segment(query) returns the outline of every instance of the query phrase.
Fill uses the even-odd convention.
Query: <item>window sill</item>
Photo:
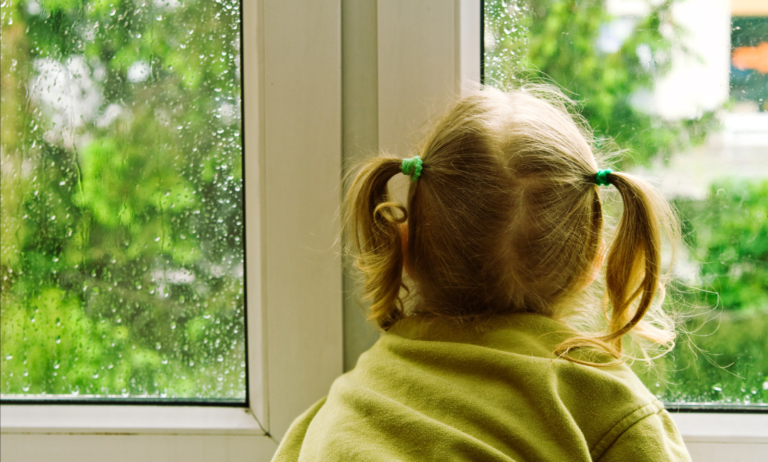
[[[225,407],[102,405],[11,405],[3,404],[0,408],[1,430],[3,434],[142,434],[259,435],[265,434],[249,408],[243,407]]]
[[[768,414],[726,413],[682,413],[670,412],[686,443],[751,443],[768,444]]]

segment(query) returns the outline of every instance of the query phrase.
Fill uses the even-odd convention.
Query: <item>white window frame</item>
[[[74,406],[4,405],[0,409],[0,458],[5,462],[37,460],[78,461],[231,460],[268,461],[294,418],[327,392],[333,379],[342,373],[342,279],[335,217],[339,206],[341,165],[353,157],[348,154],[342,159],[342,133],[351,127],[341,124],[342,65],[347,76],[370,69],[369,60],[341,62],[341,4],[348,0],[243,0],[246,217],[248,307],[250,408],[150,406]],[[376,13],[376,30],[371,32],[376,43],[376,74],[364,84],[375,87],[376,103],[367,106],[379,149],[405,155],[413,146],[425,122],[443,110],[450,96],[462,93],[479,80],[480,46],[480,0],[367,0]],[[759,460],[768,452],[768,414],[672,412],[694,461]],[[350,80],[343,83],[345,88],[355,84]]]
[[[340,202],[341,140],[341,91],[340,0],[283,1],[277,0],[243,0],[244,136],[248,359],[250,407],[193,406],[3,404],[0,408],[0,457],[4,462],[38,460],[74,461],[119,460],[269,460],[293,419],[323,395],[342,370],[342,276],[335,217]]]

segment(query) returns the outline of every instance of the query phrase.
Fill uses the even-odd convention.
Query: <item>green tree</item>
[[[729,180],[712,183],[708,197],[704,200],[677,199],[675,204],[685,218],[684,225],[685,236],[696,260],[701,262],[702,283],[708,291],[704,292],[703,301],[707,306],[719,305],[729,310],[758,310],[768,308],[768,200],[768,181],[742,181]]]
[[[1,300],[2,365],[0,391],[6,395],[30,394],[244,400],[245,396],[245,359],[243,269],[243,207],[239,4],[236,0],[163,2],[65,0],[31,1],[9,0],[2,5],[2,207],[0,270],[3,274]]]

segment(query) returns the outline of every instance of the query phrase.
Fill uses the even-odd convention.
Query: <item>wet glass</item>
[[[1,173],[0,274],[1,329],[0,388],[3,400],[32,399],[80,399],[243,403],[246,399],[246,382],[240,38],[241,21],[240,4],[237,0],[2,0],[0,14],[2,29]]]
[[[683,222],[685,248],[677,263],[665,304],[678,315],[681,331],[673,352],[654,361],[652,367],[638,361],[632,365],[650,389],[673,408],[768,409],[768,6],[757,2],[709,2],[707,8],[696,7],[696,1],[649,2],[588,0],[581,2],[558,0],[484,0],[484,82],[503,88],[525,78],[554,81],[579,103],[578,110],[589,122],[602,149],[617,147],[628,150],[616,160],[616,166],[654,182],[679,211]],[[614,193],[606,190],[609,201]]]

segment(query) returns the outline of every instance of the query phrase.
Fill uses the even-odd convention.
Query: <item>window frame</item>
[[[248,406],[125,404],[83,404],[3,403],[0,407],[0,459],[7,460],[51,459],[56,460],[147,459],[183,456],[188,460],[206,460],[211,455],[231,454],[268,460],[293,419],[324,394],[342,370],[341,299],[341,273],[336,226],[329,220],[338,210],[341,155],[340,0],[313,0],[298,7],[278,0],[242,0],[243,88],[246,279],[246,315],[248,343]]]

